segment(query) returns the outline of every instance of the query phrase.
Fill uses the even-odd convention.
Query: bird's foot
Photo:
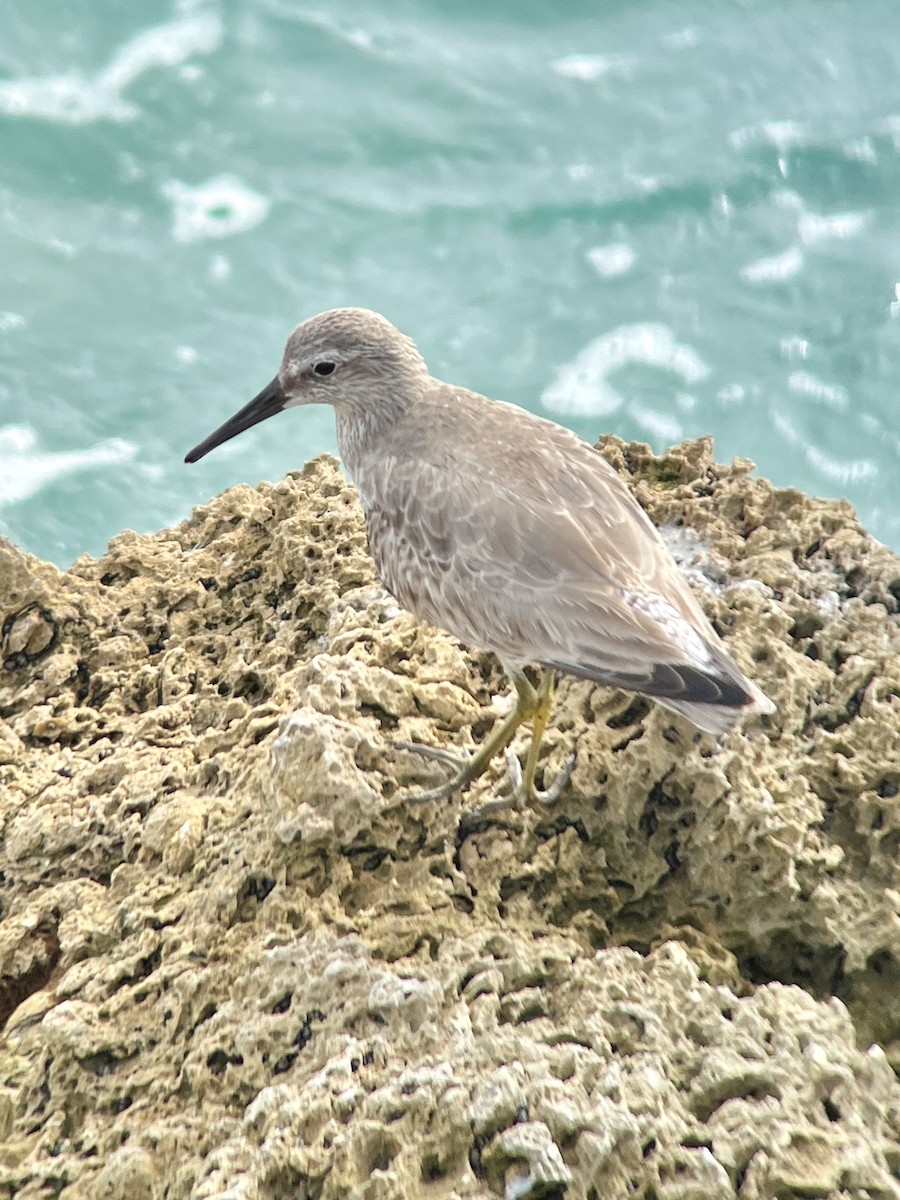
[[[531,799],[549,805],[556,802],[569,782],[576,758],[574,751],[569,755],[551,786],[545,790],[538,789],[531,778],[530,787],[526,785],[521,762],[510,747],[503,751],[506,768],[506,779],[497,796],[478,805],[469,815],[469,820],[491,815],[512,807],[521,811]],[[407,796],[407,801],[411,803],[433,802],[447,799],[466,788],[483,773],[486,764],[477,763],[474,756],[462,757],[442,749],[419,743],[397,742],[395,747],[450,766],[456,771],[447,781],[430,789]]]
[[[394,748],[417,754],[423,757],[444,763],[459,770],[463,769],[469,760],[465,757],[440,748],[421,743],[399,741],[394,743]]]
[[[475,776],[473,772],[471,758],[462,757],[442,749],[419,743],[401,741],[394,743],[395,748],[417,754],[423,757],[449,765],[455,772],[447,781],[430,789],[407,796],[406,801],[412,803],[423,803],[444,800],[465,789]]]
[[[506,766],[506,777],[497,795],[482,802],[465,815],[465,824],[470,827],[476,825],[482,819],[513,808],[520,812],[524,806],[523,772],[520,761],[511,748],[504,750],[504,759]]]
[[[556,802],[568,784],[576,761],[576,754],[573,750],[567,757],[556,778],[548,789],[542,790],[532,787],[532,793],[535,799],[544,804],[550,805]]]
[[[411,794],[404,799],[411,803],[422,803],[444,800],[465,789],[483,774],[488,764],[482,761],[475,755],[464,757],[442,749],[419,743],[407,742],[395,742],[395,747],[450,766],[455,772],[447,781],[428,790]],[[525,794],[522,785],[523,774],[520,762],[510,748],[504,750],[506,766],[506,780],[495,798],[485,801],[469,814],[473,818],[494,813],[511,807],[522,808]]]
[[[536,787],[533,777],[528,787],[519,759],[509,749],[505,753],[507,765],[507,778],[511,784],[510,794],[506,804],[513,804],[521,810],[531,799],[546,805],[552,805],[558,800],[568,783],[576,760],[575,752],[570,753],[550,787],[544,791]]]

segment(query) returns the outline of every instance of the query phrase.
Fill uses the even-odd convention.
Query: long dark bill
[[[194,448],[185,457],[185,463],[193,463],[205,456],[208,452],[246,430],[283,410],[287,401],[276,377],[251,401]]]

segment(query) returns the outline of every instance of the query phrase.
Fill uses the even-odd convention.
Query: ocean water
[[[607,430],[661,447],[685,437],[712,433],[720,458],[749,457],[777,484],[850,499],[873,534],[900,549],[900,4],[895,0],[669,0],[551,5],[524,0],[319,0],[231,0],[227,3],[0,2],[0,533],[63,566],[127,526],[145,532],[176,521],[225,485],[276,477],[335,444],[331,412],[317,409],[285,413],[187,468],[182,455],[272,378],[292,325],[322,308],[349,304],[376,307],[417,340],[435,374],[554,417],[590,439]]]

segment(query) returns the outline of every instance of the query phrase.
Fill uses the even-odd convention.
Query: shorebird
[[[565,784],[572,759],[548,793],[537,793],[535,779],[542,736],[549,720],[556,673],[564,673],[649,696],[710,734],[724,733],[746,714],[773,712],[772,702],[742,672],[710,624],[658,532],[623,481],[601,455],[571,431],[520,408],[435,379],[413,341],[375,311],[343,307],[301,322],[289,337],[278,375],[249,403],[188,453],[185,462],[194,463],[215,447],[286,408],[326,403],[335,409],[338,450],[362,500],[371,552],[383,582],[399,603],[417,617],[446,630],[470,647],[495,653],[515,686],[516,704],[470,757],[461,762],[445,752],[406,743],[400,745],[458,765],[452,778],[414,798],[434,801],[469,786],[508,747],[521,723],[532,721],[532,740],[517,784],[520,795],[556,798]],[[530,663],[539,669],[536,684],[524,669]]]

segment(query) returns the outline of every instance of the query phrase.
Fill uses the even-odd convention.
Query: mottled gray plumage
[[[530,663],[650,695],[708,732],[722,733],[748,711],[772,712],[772,704],[741,672],[710,625],[663,542],[623,481],[600,455],[570,431],[519,408],[433,379],[413,343],[376,312],[340,308],[306,320],[289,337],[280,372],[268,389],[187,456],[192,462],[221,442],[280,409],[307,403],[327,403],[335,407],[340,454],[363,499],[372,554],[384,583],[404,607],[473,647],[494,651],[516,679],[522,664]]]

